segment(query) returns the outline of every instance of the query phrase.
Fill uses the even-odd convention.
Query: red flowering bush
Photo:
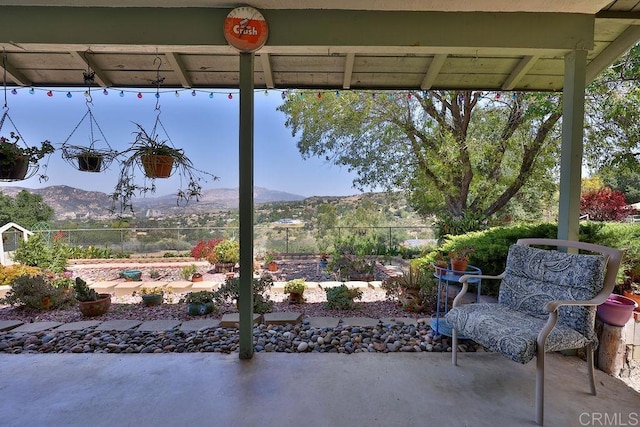
[[[201,240],[192,248],[191,252],[191,256],[197,259],[201,259],[206,258],[212,253],[216,245],[217,245],[225,239],[220,238],[216,238],[207,241]]]
[[[634,209],[628,207],[623,193],[605,186],[597,190],[593,190],[582,194],[580,204],[581,215],[589,215],[589,220],[596,221],[620,221],[629,215],[634,213]]]

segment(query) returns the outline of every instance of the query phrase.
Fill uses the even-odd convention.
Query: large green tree
[[[10,196],[0,193],[0,226],[10,222],[14,222],[26,228],[30,228],[36,223],[42,221],[48,221],[52,219],[54,215],[54,209],[47,205],[44,201],[41,195],[29,193],[28,191],[22,190],[14,198]]]
[[[481,220],[498,215],[513,216],[517,204],[521,212],[541,212],[542,202],[552,196],[554,187],[553,170],[557,160],[559,136],[557,123],[561,116],[560,99],[555,94],[493,93],[474,91],[434,91],[424,92],[414,91],[392,92],[343,92],[321,96],[305,91],[291,92],[279,109],[287,115],[286,125],[290,127],[294,136],[299,134],[298,148],[304,158],[315,156],[346,168],[356,174],[353,186],[361,190],[381,188],[407,191],[412,205],[424,216],[435,214],[459,219],[469,217]]]

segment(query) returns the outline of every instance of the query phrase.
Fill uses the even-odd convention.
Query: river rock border
[[[163,332],[145,332],[132,329],[122,332],[87,329],[79,331],[59,331],[51,330],[35,333],[3,332],[0,336],[0,352],[11,354],[36,353],[181,353],[203,352],[232,353],[239,350],[239,331],[235,328],[212,328],[191,332],[184,332],[177,329]],[[451,352],[450,338],[436,334],[424,319],[415,324],[382,324],[372,327],[359,327],[339,324],[337,328],[323,328],[311,327],[307,321],[291,325],[256,325],[253,330],[255,352],[273,352],[302,353],[311,352],[348,354],[366,352],[390,353],[395,352]],[[461,340],[458,346],[459,351],[468,352],[483,351],[482,347],[471,341]]]

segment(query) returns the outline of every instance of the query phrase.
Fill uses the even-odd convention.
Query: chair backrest
[[[612,291],[623,252],[616,249],[586,243],[552,239],[521,239],[509,249],[506,268],[499,292],[499,302],[530,314],[542,316],[548,314],[544,309],[547,302],[555,300],[589,300],[602,293],[602,303]],[[589,338],[594,338],[595,306],[561,306],[558,321],[580,332]],[[550,246],[558,248],[577,248],[597,254],[576,254],[529,247],[533,245]]]

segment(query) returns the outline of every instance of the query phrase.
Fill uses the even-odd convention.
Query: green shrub
[[[542,224],[522,225],[507,227],[495,227],[482,231],[477,231],[455,236],[447,236],[441,246],[418,260],[418,264],[425,268],[430,268],[435,261],[438,254],[445,256],[459,248],[467,246],[475,249],[469,260],[469,264],[479,267],[485,275],[498,275],[504,271],[509,247],[519,239],[528,237],[547,238],[557,238],[557,224],[543,223]],[[489,295],[497,295],[499,285],[499,281],[482,280],[482,287],[483,293]]]
[[[15,306],[24,306],[39,310],[44,310],[56,308],[73,302],[73,296],[69,289],[69,285],[66,279],[57,279],[56,285],[52,284],[48,277],[41,275],[31,276],[27,275],[23,275],[16,278],[12,283],[12,287],[7,293],[4,299],[0,299],[0,303]]]
[[[469,259],[469,263],[480,268],[485,275],[497,275],[504,271],[509,247],[521,238],[557,238],[557,223],[543,223],[541,224],[519,225],[507,227],[495,227],[487,230],[469,233],[457,236],[448,236],[439,247],[422,257],[417,262],[424,267],[430,268],[438,254],[446,255],[457,248],[463,246],[470,246],[476,249]],[[580,224],[579,235],[579,241],[598,244],[621,249],[625,251],[617,282],[621,284],[637,271],[639,275],[638,279],[640,282],[640,224],[634,223],[621,223],[585,222]],[[484,294],[497,295],[499,281],[482,280],[482,289]]]
[[[54,239],[50,245],[46,242],[41,234],[35,234],[29,238],[26,242],[22,241],[16,250],[14,256],[14,260],[25,265],[30,266],[37,267],[59,273],[63,271],[67,264],[67,260],[70,252],[68,246],[60,239]]]
[[[226,239],[216,244],[212,251],[211,251],[207,257],[207,259],[211,264],[226,263],[235,263],[239,262],[239,242],[230,239]]]
[[[69,248],[69,258],[74,259],[107,259],[112,258],[113,255],[111,250],[107,248],[101,248],[94,246],[77,246]]]
[[[274,302],[270,300],[270,296],[265,294],[273,287],[273,280],[270,274],[265,274],[258,279],[252,278],[253,304],[253,312],[263,314],[268,312],[272,309]],[[214,298],[218,304],[238,302],[239,294],[240,278],[234,277],[232,278],[227,278],[221,286],[215,293]]]
[[[302,294],[306,288],[306,281],[302,277],[297,279],[293,279],[286,282],[284,288],[284,294],[295,293]]]
[[[346,310],[354,308],[355,304],[354,299],[361,299],[363,294],[361,290],[354,288],[350,289],[344,284],[336,287],[325,288],[325,292],[327,297],[327,301],[324,306],[331,309]]]
[[[25,275],[32,276],[36,276],[42,274],[41,268],[28,266],[21,264],[15,264],[10,266],[4,266],[0,265],[0,286],[8,286],[12,284],[19,276]]]

